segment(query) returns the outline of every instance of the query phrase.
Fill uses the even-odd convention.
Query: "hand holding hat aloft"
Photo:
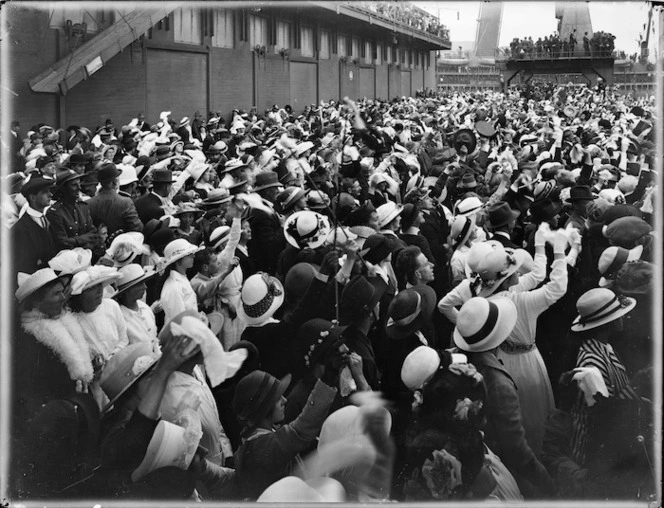
[[[185,315],[179,324],[173,320],[170,324],[170,330],[173,335],[189,337],[194,342],[199,345],[203,354],[206,372],[213,388],[217,386],[227,379],[235,375],[248,355],[247,349],[240,349],[226,353],[215,335],[201,320],[189,315]]]

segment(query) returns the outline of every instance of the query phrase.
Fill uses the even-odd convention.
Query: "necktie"
[[[45,229],[47,228],[47,224],[45,216],[42,215],[40,218],[42,228]]]

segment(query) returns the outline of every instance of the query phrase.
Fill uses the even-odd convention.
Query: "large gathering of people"
[[[444,25],[440,23],[439,19],[432,15],[408,2],[388,1],[367,2],[363,1],[352,1],[348,3],[353,6],[362,8],[389,19],[394,22],[408,26],[431,34],[440,37],[449,42],[449,29]]]
[[[510,42],[509,47],[504,49],[505,55],[517,59],[552,59],[570,57],[608,57],[613,54],[615,47],[614,41],[616,37],[612,34],[602,31],[593,32],[591,37],[586,31],[582,35],[574,29],[567,38],[560,37],[559,33],[555,32],[548,36],[540,37],[534,42],[531,36],[523,39],[515,38]]]
[[[389,100],[331,100],[296,111],[287,106],[176,118],[168,110],[153,118],[113,118],[98,126],[12,125],[6,138],[11,166],[3,183],[2,224],[12,242],[13,308],[10,495],[16,499],[106,499],[292,502],[347,502],[581,499],[649,500],[656,492],[653,415],[652,304],[655,292],[654,257],[659,244],[652,224],[659,202],[654,143],[657,120],[653,97],[634,99],[597,87],[554,86],[536,99],[513,91],[426,93]]]

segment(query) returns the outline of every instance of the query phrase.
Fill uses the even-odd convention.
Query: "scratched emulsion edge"
[[[11,346],[10,327],[13,298],[9,278],[11,270],[8,264],[11,251],[8,244],[8,231],[0,227],[0,508],[7,506],[18,508],[64,508],[165,507],[182,508],[188,506],[265,506],[257,503],[234,503],[215,502],[197,503],[182,501],[177,502],[121,500],[54,501],[46,500],[35,501],[25,500],[10,501],[7,496],[8,486],[10,399],[9,401],[11,373],[10,356]],[[661,462],[662,442],[662,356],[663,352],[662,293],[663,260],[662,249],[662,223],[664,216],[661,201],[656,208],[655,228],[658,237],[655,261],[656,284],[657,288],[653,302],[653,346],[655,393],[655,423],[656,435],[652,457],[656,474],[655,480],[658,490],[658,501],[654,503],[606,501],[545,501],[521,503],[500,503],[501,507],[544,507],[555,506],[575,508],[581,505],[585,508],[604,508],[616,506],[661,506],[662,492],[662,467]],[[12,118],[12,102],[10,97],[11,81],[10,49],[6,43],[6,6],[11,0],[0,0],[0,127],[5,133]],[[660,190],[664,179],[664,78],[662,64],[662,53],[664,49],[664,13],[660,7],[658,11],[659,33],[659,43],[656,73],[657,85],[657,118],[660,127],[657,131],[657,157],[658,183]],[[50,8],[66,2],[20,2],[34,8]],[[8,156],[5,150],[0,150],[2,177],[6,172]],[[399,503],[400,506],[429,508],[438,503]],[[445,502],[445,508],[465,507],[479,503]],[[293,508],[292,503],[275,503],[271,506]],[[225,7],[238,6],[238,2],[225,2]],[[366,505],[345,503],[346,506],[366,507]],[[284,4],[308,3],[285,0]],[[81,5],[98,3],[73,1]],[[186,1],[190,5],[198,2]],[[203,4],[209,7],[212,2]]]

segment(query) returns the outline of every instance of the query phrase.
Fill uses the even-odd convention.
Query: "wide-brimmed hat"
[[[320,267],[311,263],[299,262],[291,267],[288,271],[285,278],[284,285],[286,293],[290,298],[296,301],[304,296]]]
[[[560,213],[562,206],[560,203],[554,203],[550,198],[545,198],[533,202],[529,208],[529,213],[534,220],[538,223],[547,222],[551,220]]]
[[[205,213],[197,207],[195,203],[189,202],[181,202],[178,206],[177,210],[173,214],[173,216],[177,216],[186,213],[194,213],[192,214],[197,215]]]
[[[119,169],[121,170],[121,174],[119,178],[119,183],[120,187],[122,187],[138,181],[138,176],[135,167],[131,165],[120,165]]]
[[[89,249],[84,249],[80,247],[74,247],[76,248],[62,250],[55,256],[48,261],[48,265],[59,274],[70,274],[72,275],[86,269],[91,266],[92,256],[92,251]]]
[[[227,152],[228,148],[227,144],[223,141],[218,141],[212,145],[207,149],[206,153],[211,154],[224,154]]]
[[[284,224],[284,234],[289,244],[299,249],[307,247],[313,249],[317,248],[324,244],[330,229],[329,219],[323,215],[316,212],[306,210],[297,212],[288,217]]]
[[[71,283],[71,296],[82,294],[84,291],[100,284],[104,286],[108,285],[118,280],[120,275],[117,269],[115,268],[99,265],[91,266],[74,274]]]
[[[452,142],[455,149],[458,153],[461,152],[461,148],[465,146],[469,154],[474,152],[477,145],[477,140],[474,132],[470,129],[464,128],[466,129],[461,129],[454,134]]]
[[[147,373],[157,362],[161,355],[160,351],[155,351],[153,344],[149,342],[136,342],[121,349],[108,360],[101,373],[100,385],[109,400],[102,412],[107,412],[125,392]]]
[[[19,302],[24,302],[27,298],[38,290],[51,283],[57,280],[62,280],[66,285],[73,276],[70,274],[64,274],[58,275],[52,268],[44,268],[34,272],[33,274],[28,274],[20,272],[18,274],[18,288],[14,294]]]
[[[487,121],[482,120],[475,122],[475,129],[480,136],[488,138],[493,138],[497,133],[496,129]]]
[[[171,169],[160,168],[162,169],[157,169],[153,172],[153,176],[152,183],[172,183],[174,182]]]
[[[29,177],[22,185],[19,192],[26,198],[32,194],[36,194],[44,190],[52,188],[55,184],[55,179],[35,173],[32,173]],[[19,180],[22,181],[22,179],[19,175]]]
[[[474,196],[470,196],[458,202],[455,207],[457,216],[465,216],[478,213],[482,209],[484,205],[478,197]]]
[[[395,219],[401,214],[403,210],[402,206],[390,201],[384,204],[379,206],[376,210],[378,217],[378,224],[379,230],[383,228]]]
[[[303,354],[303,360],[305,368],[309,368],[320,361],[325,362],[325,357],[332,353],[333,346],[338,345],[343,341],[342,335],[348,326],[339,326],[327,320],[319,318],[315,318],[305,322],[300,327],[296,336],[298,350]]]
[[[496,248],[486,254],[484,258],[480,259],[475,268],[481,280],[481,289],[478,296],[487,297],[494,293],[507,278],[513,274],[522,266],[526,259],[525,251],[521,249],[502,249]]]
[[[208,245],[214,250],[216,250],[227,243],[230,237],[231,226],[219,226],[212,231],[210,235]]]
[[[517,317],[517,309],[512,301],[502,297],[490,299],[475,297],[469,300],[464,304],[459,312],[453,335],[455,345],[464,351],[473,352],[483,352],[491,350],[499,346],[511,333],[516,323]]]
[[[271,318],[274,313],[280,308],[283,303],[285,297],[283,285],[278,279],[262,272],[259,272],[245,279],[241,292],[241,299],[242,303],[238,309],[238,313],[248,325],[259,325]]]
[[[281,187],[283,186],[279,181],[277,173],[273,171],[263,171],[255,175],[255,183],[253,188],[254,192],[258,192],[265,189],[273,187]]]
[[[569,202],[586,201],[590,201],[598,198],[598,196],[593,195],[589,187],[585,185],[577,185],[570,188],[570,196],[568,199]]]
[[[436,297],[435,292],[431,287],[424,285],[418,285],[411,288],[400,291],[391,301],[388,309],[388,321],[386,327],[387,336],[393,339],[404,339],[416,331],[420,330],[424,325],[430,321],[436,305]]]
[[[346,492],[342,483],[333,478],[325,477],[310,478],[305,481],[295,476],[287,476],[273,483],[265,489],[257,499],[257,503],[312,503],[342,503],[346,501]]]
[[[520,216],[520,212],[511,208],[507,202],[501,202],[488,208],[487,213],[488,222],[492,228],[497,228],[506,225]]]
[[[73,180],[79,179],[83,176],[72,169],[62,169],[56,172],[55,187],[56,190],[59,189],[66,183]]]
[[[105,252],[113,261],[116,268],[132,263],[139,254],[149,254],[149,250],[144,246],[145,238],[142,233],[131,231],[132,232],[121,233],[113,238],[109,247]]]
[[[201,205],[204,206],[214,206],[229,202],[234,198],[227,189],[223,188],[217,188],[219,189],[214,189],[209,192],[206,198],[202,200]]]
[[[248,164],[244,162],[240,159],[236,158],[237,159],[230,159],[224,164],[223,168],[220,172],[221,174],[230,172],[239,169],[249,168]]]
[[[280,193],[277,198],[281,205],[283,211],[285,212],[291,209],[294,204],[306,194],[305,190],[299,187],[288,187]]]
[[[430,347],[422,345],[413,350],[405,359],[402,365],[401,372],[401,379],[405,386],[410,390],[419,390],[430,380],[439,368],[441,363],[440,356],[436,350]]]
[[[98,178],[99,182],[104,182],[113,180],[118,177],[119,177],[122,172],[114,163],[110,162],[102,165],[98,170]]]
[[[622,266],[626,263],[640,260],[643,250],[643,245],[639,245],[629,250],[619,246],[612,246],[605,249],[600,256],[598,263],[598,270],[602,277],[599,282],[599,287],[605,287],[609,286]]]
[[[636,300],[632,298],[623,296],[619,296],[609,289],[605,288],[593,288],[582,295],[578,300],[576,306],[579,314],[572,324],[571,331],[578,332],[593,329],[617,319],[631,311],[636,304]]]
[[[475,227],[476,221],[475,215],[464,216],[464,215],[455,216],[451,226],[450,239],[452,250],[455,250],[466,243],[473,232]]]
[[[203,433],[199,414],[191,408],[176,415],[174,424],[161,419],[157,425],[150,441],[143,459],[139,466],[132,472],[131,478],[134,483],[139,481],[154,471],[164,468],[174,467],[186,471],[189,467],[194,457]]]
[[[386,236],[379,233],[374,233],[366,239],[359,254],[364,260],[376,265],[387,258],[392,251]]]
[[[154,267],[150,266],[143,267],[138,264],[133,263],[122,267],[119,270],[120,276],[116,283],[117,289],[116,293],[113,296],[116,300],[119,296],[132,287],[152,277],[158,273],[154,269]]]
[[[249,425],[254,424],[259,421],[271,411],[276,403],[280,400],[290,384],[291,378],[290,374],[279,380],[270,374],[260,370],[255,370],[241,379],[237,385],[233,401],[233,410],[239,420]]]
[[[205,247],[199,247],[182,238],[171,241],[164,249],[165,267],[189,255],[197,253]]]

